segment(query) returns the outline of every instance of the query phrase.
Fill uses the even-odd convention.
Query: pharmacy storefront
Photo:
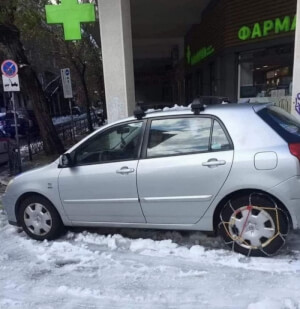
[[[273,102],[289,111],[291,107],[294,48],[294,41],[296,22],[296,0],[281,1],[277,0],[269,0],[233,1],[221,0],[213,2],[203,13],[200,25],[194,26],[185,38],[186,62],[185,68],[186,98],[190,101],[195,95],[208,95],[228,97],[231,101],[246,102]]]

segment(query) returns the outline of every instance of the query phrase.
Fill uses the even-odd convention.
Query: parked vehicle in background
[[[92,106],[91,110],[94,115],[96,116],[97,120],[99,126],[101,126],[105,123],[105,119],[104,110],[101,108]]]
[[[4,126],[6,113],[0,113],[0,130],[3,131],[4,131]]]
[[[10,141],[6,134],[1,130],[0,131],[0,164],[7,163],[9,159],[9,145]]]
[[[78,116],[82,114],[83,112],[81,107],[77,106],[73,106],[72,109],[72,113],[74,116]]]
[[[37,240],[54,239],[60,235],[64,226],[102,226],[213,231],[220,233],[227,245],[233,250],[248,256],[272,256],[284,245],[289,229],[300,229],[300,122],[282,109],[268,104],[223,104],[204,107],[201,103],[194,102],[191,109],[183,108],[177,111],[159,111],[145,113],[140,109],[135,112],[135,116],[104,126],[74,146],[53,163],[43,168],[17,176],[8,186],[2,200],[11,224],[20,225],[29,236]]]
[[[18,133],[25,136],[29,133],[32,135],[37,135],[39,131],[39,128],[33,111],[31,110],[17,110],[16,112],[18,129]],[[8,134],[11,138],[14,138],[16,133],[15,126],[14,111],[7,111],[2,120],[1,119],[4,132]]]

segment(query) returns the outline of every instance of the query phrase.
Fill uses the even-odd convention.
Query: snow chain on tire
[[[285,234],[281,229],[279,219],[280,214],[284,216],[289,223],[288,217],[285,211],[278,207],[277,203],[269,196],[265,194],[259,193],[251,193],[249,196],[249,205],[244,205],[250,213],[253,209],[270,211],[274,212],[276,220],[275,225],[275,229],[276,233],[261,246],[257,247],[251,245],[242,238],[243,230],[241,235],[233,235],[229,232],[229,228],[235,225],[236,218],[232,218],[232,217],[240,212],[243,206],[237,209],[233,208],[231,200],[226,203],[220,214],[220,222],[218,226],[219,230],[223,228],[230,239],[230,241],[225,241],[225,244],[231,246],[233,252],[235,244],[243,244],[251,248],[248,249],[244,247],[244,249],[248,250],[248,254],[245,254],[249,257],[251,254],[252,250],[259,250],[266,256],[272,256],[276,254],[284,245],[286,241],[287,231]],[[252,205],[252,199],[254,195],[266,198],[271,201],[274,207],[268,207],[256,206]],[[265,252],[264,248],[272,243],[279,236],[282,240],[282,245],[278,249],[271,253]],[[223,218],[223,212],[229,207],[232,213],[231,216],[231,220],[227,223]],[[248,217],[245,223],[245,226],[248,222]]]

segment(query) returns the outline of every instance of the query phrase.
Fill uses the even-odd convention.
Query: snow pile
[[[178,111],[191,110],[191,105],[187,106],[180,106],[176,104],[175,103],[174,107],[166,107],[162,110],[165,111]]]
[[[191,110],[191,105],[187,106],[184,106],[175,104],[173,107],[165,107],[161,110],[164,111],[184,111]],[[151,108],[151,109],[146,110],[146,113],[150,113],[154,112],[159,111],[159,109],[155,109]]]
[[[30,239],[21,231],[8,225],[4,212],[0,210],[0,308],[10,309],[99,308],[147,308],[219,309],[223,308],[242,309],[300,309],[300,283],[299,279],[300,269],[300,247],[295,239],[300,239],[296,233],[292,238],[293,245],[281,255],[273,259],[253,258],[246,258],[223,249],[214,249],[221,246],[219,240],[207,237],[200,233],[186,233],[137,230],[118,230],[118,234],[98,234],[108,231],[104,228],[93,233],[84,231],[69,232],[59,240],[51,242],[38,242]]]

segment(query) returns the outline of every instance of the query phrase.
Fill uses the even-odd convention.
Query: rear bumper
[[[300,229],[300,176],[295,176],[279,184],[268,191],[268,192],[276,197],[285,205],[289,212],[292,220],[292,224],[294,229]]]

